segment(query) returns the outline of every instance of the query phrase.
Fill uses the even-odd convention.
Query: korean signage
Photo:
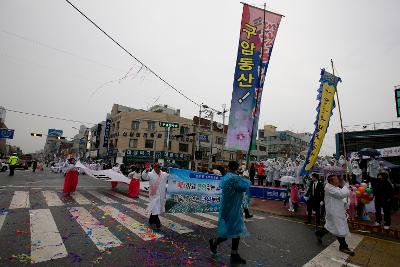
[[[199,138],[200,142],[209,142],[208,135],[199,135]]]
[[[226,147],[233,149],[245,151],[249,149],[251,141],[256,136],[258,125],[259,110],[264,82],[275,39],[282,16],[259,8],[244,4],[243,9],[241,26],[236,65],[234,78],[228,131],[227,136]]]
[[[194,172],[189,170],[170,168],[170,175],[168,179],[168,183],[166,199],[166,211],[171,213],[180,212],[188,213],[195,212],[214,212],[219,210],[222,190],[220,186],[222,176],[199,172]]]
[[[335,106],[334,95],[335,95],[337,83],[342,81],[339,77],[334,76],[323,69],[321,71],[320,86],[318,90],[318,94],[317,99],[319,102],[317,109],[318,113],[314,124],[316,128],[313,134],[313,136],[310,142],[310,147],[308,152],[306,158],[304,165],[301,171],[301,175],[306,175],[311,170],[315,163],[319,154],[329,123],[332,112]]]
[[[13,129],[9,129],[1,128],[0,131],[0,138],[9,139],[13,139],[14,134],[14,130]]]
[[[179,124],[178,123],[166,122],[159,122],[159,126],[161,127],[170,128],[179,128]]]
[[[400,117],[400,87],[396,89],[395,90],[395,97],[396,105],[397,117]]]
[[[48,129],[48,136],[53,137],[61,137],[63,134],[63,130],[53,129]]]
[[[106,120],[105,129],[103,143],[103,147],[108,147],[110,132],[111,124],[111,120],[109,119]]]
[[[191,160],[191,155],[189,154],[176,153],[163,151],[159,151],[141,150],[127,150],[125,151],[125,155],[126,157],[139,158],[147,159],[154,158],[159,159],[163,158],[177,160],[183,160],[187,161]]]

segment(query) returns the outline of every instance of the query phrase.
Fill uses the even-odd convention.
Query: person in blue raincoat
[[[222,191],[222,195],[217,231],[217,238],[209,239],[210,249],[213,254],[217,254],[217,248],[219,244],[225,241],[229,238],[232,238],[231,257],[232,262],[245,264],[247,262],[238,254],[238,250],[240,239],[240,237],[248,236],[249,234],[244,222],[242,205],[244,193],[249,191],[250,181],[238,175],[237,172],[239,168],[239,163],[232,161],[228,165],[229,171],[222,179],[221,185]]]

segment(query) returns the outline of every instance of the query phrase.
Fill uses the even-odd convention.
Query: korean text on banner
[[[252,139],[253,128],[258,129],[258,122],[259,110],[264,82],[275,39],[282,16],[265,10],[244,4],[243,9],[238,50],[234,79],[228,130],[227,137],[226,148],[248,151]]]
[[[328,128],[330,119],[332,112],[335,107],[334,95],[335,95],[337,83],[342,81],[339,77],[334,76],[323,69],[321,71],[320,86],[318,90],[318,94],[317,99],[319,102],[317,109],[317,115],[315,125],[315,130],[312,138],[310,143],[310,147],[303,167],[300,175],[305,175],[309,173],[316,161],[322,145],[326,133]]]
[[[221,178],[222,176],[187,170],[171,168],[168,182],[166,200],[166,211],[170,213],[183,212],[183,213],[206,212],[214,212],[219,210],[222,190],[220,186]]]

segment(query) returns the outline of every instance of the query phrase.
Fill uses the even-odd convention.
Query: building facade
[[[277,131],[275,126],[271,125],[265,125],[263,129],[259,130],[258,137],[259,141],[264,141],[267,146],[268,158],[286,157],[294,159],[301,153],[309,149],[310,144],[310,140],[313,135],[310,133],[295,133],[291,131],[287,130],[283,131]]]
[[[191,167],[191,163],[194,137],[185,135],[193,132],[192,120],[187,119],[173,114],[132,109],[129,111],[122,111],[116,103],[111,110],[111,125],[108,154],[115,162],[128,164],[141,163],[148,163],[158,162],[166,166],[177,166],[185,168]],[[178,128],[166,127],[162,127],[160,123],[171,123]]]

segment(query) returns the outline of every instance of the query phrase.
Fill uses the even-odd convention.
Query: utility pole
[[[213,120],[214,112],[210,110],[209,113],[210,111],[210,138],[211,136],[210,145],[210,150],[209,159],[208,168],[211,169],[212,167],[212,157],[213,141]]]
[[[201,119],[201,114],[202,110],[201,110],[203,103],[201,103],[199,110],[198,122],[196,131],[197,133],[197,151],[200,151],[200,135]],[[195,157],[194,156],[195,162],[195,171],[199,170],[198,169],[198,164],[200,159],[198,159]],[[196,150],[195,148],[195,152],[196,154]]]
[[[224,162],[224,152],[225,148],[224,150],[226,140],[225,135],[225,115],[228,110],[226,108],[226,104],[223,104],[222,107],[222,115],[223,119],[222,121],[223,127],[222,129],[223,141],[221,154],[222,162]]]

